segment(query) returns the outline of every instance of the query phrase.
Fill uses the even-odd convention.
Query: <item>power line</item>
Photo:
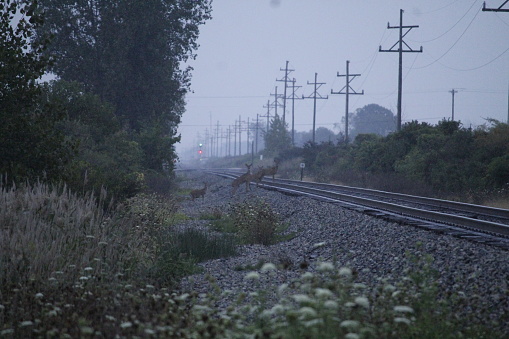
[[[465,29],[455,42],[438,58],[429,64],[424,66],[419,67],[415,67],[415,69],[421,69],[426,68],[434,64],[444,57],[447,53],[448,54],[460,40],[466,32],[476,18],[479,13],[478,11],[476,14]]]

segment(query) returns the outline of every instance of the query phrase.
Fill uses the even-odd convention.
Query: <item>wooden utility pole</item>
[[[284,77],[281,79],[276,79],[276,81],[284,82],[284,86],[283,103],[283,116],[282,114],[283,120],[283,124],[285,124],[286,106],[287,93],[288,83],[289,82],[291,81],[288,76],[293,71],[295,70],[291,69],[288,69],[288,65],[289,61],[286,61],[286,65],[284,69],[280,69],[280,71],[284,71],[285,73]]]
[[[296,96],[296,90],[303,86],[296,86],[295,84],[296,80],[294,77],[292,80],[292,85],[287,87],[292,88],[292,94],[290,98],[292,99],[292,134],[291,132],[292,138],[292,146],[295,146],[294,137],[295,128],[294,127],[295,123],[295,119],[294,115],[295,111],[294,112],[295,106],[295,102],[296,98],[298,100],[302,98]]]
[[[359,93],[352,89],[349,82],[353,81],[357,76],[360,76],[360,74],[349,74],[349,65],[350,61],[348,59],[346,62],[346,74],[341,75],[337,71],[337,77],[345,76],[346,82],[345,86],[339,91],[335,93],[331,88],[331,94],[346,94],[345,113],[345,143],[349,141],[348,133],[349,123],[349,95],[364,95],[364,90]]]
[[[509,0],[505,0],[498,8],[486,8],[486,2],[483,3],[483,6],[482,11],[503,12],[509,12],[509,8],[503,8],[505,5],[509,3]],[[509,125],[509,85],[508,88],[508,117],[507,122]]]
[[[400,9],[400,26],[392,26],[388,23],[387,29],[399,29],[399,40],[392,46],[387,50],[382,50],[382,46],[379,46],[379,52],[397,52],[399,55],[399,66],[398,85],[397,122],[397,131],[401,131],[401,120],[402,98],[402,67],[403,53],[406,52],[422,53],[422,45],[419,50],[412,50],[407,43],[402,40],[413,28],[417,28],[420,26],[403,26],[403,9]],[[408,49],[404,50],[402,45],[405,45]],[[407,29],[404,33],[403,29]],[[394,49],[397,45],[398,49]]]
[[[278,114],[277,109],[279,105],[279,107],[283,107],[279,102],[279,100],[277,99],[284,97],[280,94],[278,94],[278,88],[279,87],[275,86],[275,94],[270,94],[270,95],[275,97],[275,99],[273,103],[270,106],[275,108],[275,115],[277,115]]]
[[[269,129],[270,110],[271,106],[270,104],[270,100],[268,100],[267,103],[267,105],[264,105],[263,108],[267,108],[267,110],[266,115],[260,117],[266,117],[267,119],[267,121],[265,133],[267,133]]]
[[[315,136],[316,116],[316,103],[317,99],[328,99],[328,95],[325,97],[321,96],[318,92],[318,90],[321,86],[325,84],[326,83],[318,83],[317,80],[317,73],[315,73],[315,79],[313,83],[307,82],[308,85],[314,85],[314,90],[312,94],[309,95],[311,96],[305,97],[303,94],[302,99],[307,99],[314,98],[313,121],[312,141],[314,144],[315,140]]]
[[[452,121],[454,121],[454,117],[455,101],[455,94],[459,92],[458,91],[454,89],[450,90],[452,91],[448,91],[452,94]]]

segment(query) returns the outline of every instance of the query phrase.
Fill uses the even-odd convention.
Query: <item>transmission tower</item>
[[[509,12],[509,8],[503,8],[508,2],[509,4],[509,0],[505,0],[507,1],[504,1],[502,5],[501,5],[497,8],[486,8],[486,2],[483,3],[483,6],[482,11],[502,12]]]
[[[346,94],[345,117],[345,142],[349,143],[348,142],[348,138],[349,118],[349,95],[364,95],[364,90],[359,93],[354,90],[350,85],[350,82],[354,80],[357,77],[361,74],[349,74],[349,65],[350,61],[348,59],[346,62],[346,74],[340,75],[338,71],[337,76],[340,77],[345,76],[346,82],[345,86],[339,91],[335,93],[331,88],[331,94]]]
[[[381,45],[379,48],[379,52],[399,52],[399,67],[398,86],[397,123],[397,131],[401,131],[401,115],[402,93],[402,56],[404,52],[422,53],[422,45],[419,50],[413,50],[403,39],[413,28],[417,28],[420,26],[403,26],[403,14],[404,10],[400,9],[400,26],[390,26],[389,22],[387,29],[399,29],[399,40],[392,46],[387,50],[382,50]],[[405,45],[408,49],[404,50],[402,45]],[[406,29],[405,33],[402,29]],[[396,45],[399,48],[395,49]]]
[[[276,79],[276,81],[283,82],[284,82],[284,93],[282,97],[283,99],[283,116],[282,114],[283,120],[283,124],[285,124],[286,106],[287,93],[288,83],[289,82],[291,81],[288,76],[293,71],[295,70],[291,69],[288,69],[288,65],[289,61],[286,61],[286,65],[284,69],[280,69],[280,71],[284,71],[285,73],[284,77],[281,79]]]
[[[308,99],[313,98],[314,100],[313,121],[313,127],[312,138],[313,144],[315,141],[315,136],[316,116],[316,100],[319,99],[328,99],[328,95],[325,97],[321,96],[318,92],[318,90],[321,86],[325,84],[326,83],[318,83],[317,80],[317,73],[315,73],[315,80],[313,83],[307,82],[308,85],[314,85],[314,90],[312,94],[309,95],[311,96],[305,97],[303,94],[302,99]]]

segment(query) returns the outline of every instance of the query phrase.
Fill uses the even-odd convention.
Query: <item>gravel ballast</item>
[[[356,274],[356,281],[374,287],[383,279],[398,281],[416,267],[407,257],[412,256],[420,258],[432,257],[431,267],[438,272],[438,285],[442,296],[460,293],[467,296],[465,308],[457,312],[475,312],[487,320],[495,320],[501,323],[503,328],[509,331],[509,326],[502,324],[509,319],[509,251],[487,245],[391,222],[350,210],[333,203],[322,202],[305,197],[288,196],[277,192],[254,187],[249,192],[245,192],[245,186],[240,187],[235,196],[231,196],[231,180],[199,172],[187,172],[178,175],[184,177],[181,186],[191,188],[200,188],[203,182],[208,182],[209,188],[203,199],[182,201],[181,210],[193,219],[187,225],[206,227],[209,221],[200,220],[200,215],[216,209],[226,213],[229,204],[259,198],[267,202],[280,215],[281,221],[289,225],[285,232],[291,236],[289,240],[268,246],[258,245],[241,246],[238,256],[208,261],[200,264],[204,272],[184,279],[180,290],[202,293],[211,292],[210,275],[220,289],[236,292],[250,292],[260,289],[273,292],[281,284],[296,280],[304,271],[315,270],[317,262],[336,261],[339,265],[351,268]],[[261,262],[270,262],[281,268],[269,279],[261,279],[255,286],[244,278],[249,271],[238,268],[255,267]]]

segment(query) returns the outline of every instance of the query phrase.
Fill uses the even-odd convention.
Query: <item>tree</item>
[[[396,119],[394,114],[389,110],[376,104],[369,104],[355,111],[355,112],[351,117],[351,130],[350,135],[353,140],[357,134],[369,134],[371,133],[385,136],[396,130]]]
[[[73,156],[73,148],[71,144],[64,142],[64,137],[55,127],[55,123],[63,118],[63,112],[57,108],[41,101],[42,88],[36,81],[45,73],[50,61],[42,55],[49,41],[43,37],[31,45],[29,41],[33,34],[35,29],[44,23],[37,11],[37,1],[25,1],[1,1],[0,6],[0,155],[0,174],[7,175],[8,179],[18,181],[45,176],[50,179],[59,179],[63,168]],[[22,17],[16,23],[15,15]]]
[[[41,0],[42,6],[47,18],[46,23],[38,32],[39,37],[46,33],[54,35],[54,40],[46,52],[56,60],[51,70],[64,80],[82,82],[87,90],[112,103],[115,108],[115,113],[129,129],[131,134],[144,134],[143,130],[157,124],[162,131],[157,132],[164,142],[169,141],[173,144],[180,139],[176,136],[176,128],[185,109],[184,97],[190,87],[190,67],[182,69],[182,64],[196,56],[194,52],[198,46],[196,42],[200,25],[210,18],[210,0],[199,1],[191,0],[113,0],[109,1],[101,0],[80,1],[68,0]],[[153,169],[161,170],[163,162],[170,163],[174,157],[173,148],[169,146],[164,153],[159,152],[156,161],[149,161]]]
[[[271,120],[270,125],[268,132],[264,135],[265,145],[265,152],[268,154],[275,154],[278,152],[286,150],[291,148],[291,138],[287,130],[286,126],[283,122],[281,118],[276,114],[274,118]]]

